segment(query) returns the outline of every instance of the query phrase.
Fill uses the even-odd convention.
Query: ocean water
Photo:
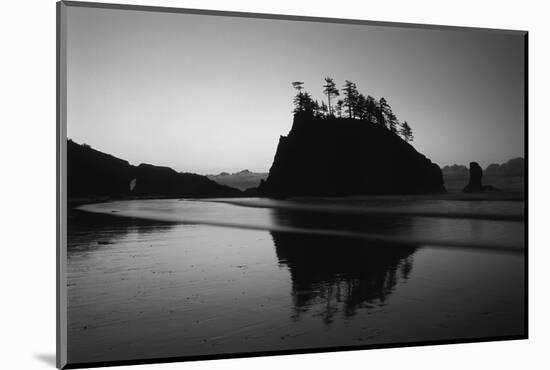
[[[522,221],[523,202],[513,201],[416,200],[391,198],[343,202],[314,200],[295,202],[257,199],[231,200],[136,200],[87,205],[71,212],[68,221],[68,278],[69,362],[76,363],[301,349],[459,339],[517,336],[524,335],[524,225]]]

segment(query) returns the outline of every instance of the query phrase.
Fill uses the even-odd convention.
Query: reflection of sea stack
[[[463,192],[469,193],[474,192],[483,192],[482,180],[482,176],[483,172],[482,169],[477,162],[470,162],[469,169],[469,183],[464,187]]]
[[[338,196],[368,194],[413,194],[445,192],[441,169],[396,134],[384,127],[364,120],[341,118],[330,118],[320,119],[297,114],[294,119],[292,128],[287,136],[281,136],[272,166],[267,179],[261,185],[259,190],[262,195],[275,196]]]
[[[417,249],[412,246],[386,245],[378,243],[371,243],[360,239],[332,237],[324,235],[283,233],[271,232],[280,264],[289,267],[292,283],[292,295],[297,318],[315,305],[322,310],[318,314],[326,324],[332,322],[335,314],[340,312],[347,317],[354,315],[358,309],[367,307],[384,302],[391,293],[400,279],[407,279],[412,269],[412,255]]]

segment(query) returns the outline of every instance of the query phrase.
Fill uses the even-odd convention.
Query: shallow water
[[[277,207],[279,201],[262,208],[238,206],[231,203],[178,200],[139,200],[90,205],[70,214],[68,239],[69,361],[74,363],[247,352],[522,335],[524,331],[524,230],[522,222],[442,218],[393,214],[384,215],[308,209]],[[523,202],[475,202],[423,201],[412,204],[415,211],[465,211],[481,214],[500,213],[515,214],[523,209]],[[404,209],[401,202],[376,200],[367,205],[387,209]],[[257,205],[262,201],[249,199],[250,204]]]

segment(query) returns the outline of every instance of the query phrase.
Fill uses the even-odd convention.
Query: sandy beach
[[[330,222],[333,229],[362,230],[370,225],[363,219],[334,224],[334,218],[307,218],[311,224],[292,213],[277,214],[277,210],[219,203],[175,200],[145,200],[97,204],[103,213],[73,211],[69,220],[68,273],[69,361],[76,363],[117,360],[127,358],[149,358],[376,344],[522,335],[523,328],[524,254],[418,245],[389,245],[353,238],[277,231],[275,226],[286,223],[298,228],[316,228]],[[390,232],[427,233],[433,227],[444,228],[444,232],[489,238],[497,228],[504,233],[502,241],[518,232],[509,225],[524,225],[520,223],[480,220],[447,220],[427,218],[402,219],[375,223],[377,228],[385,227]],[[119,216],[126,208],[138,212],[165,209],[167,214],[177,214],[181,206],[193,211],[193,217],[221,221],[231,217],[233,222],[273,225],[272,229],[258,230]]]

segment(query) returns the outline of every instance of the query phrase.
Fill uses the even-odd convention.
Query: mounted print
[[[527,155],[527,32],[169,8],[75,2],[58,2],[58,367],[82,367],[486,341],[527,338],[527,270],[526,259]]]

